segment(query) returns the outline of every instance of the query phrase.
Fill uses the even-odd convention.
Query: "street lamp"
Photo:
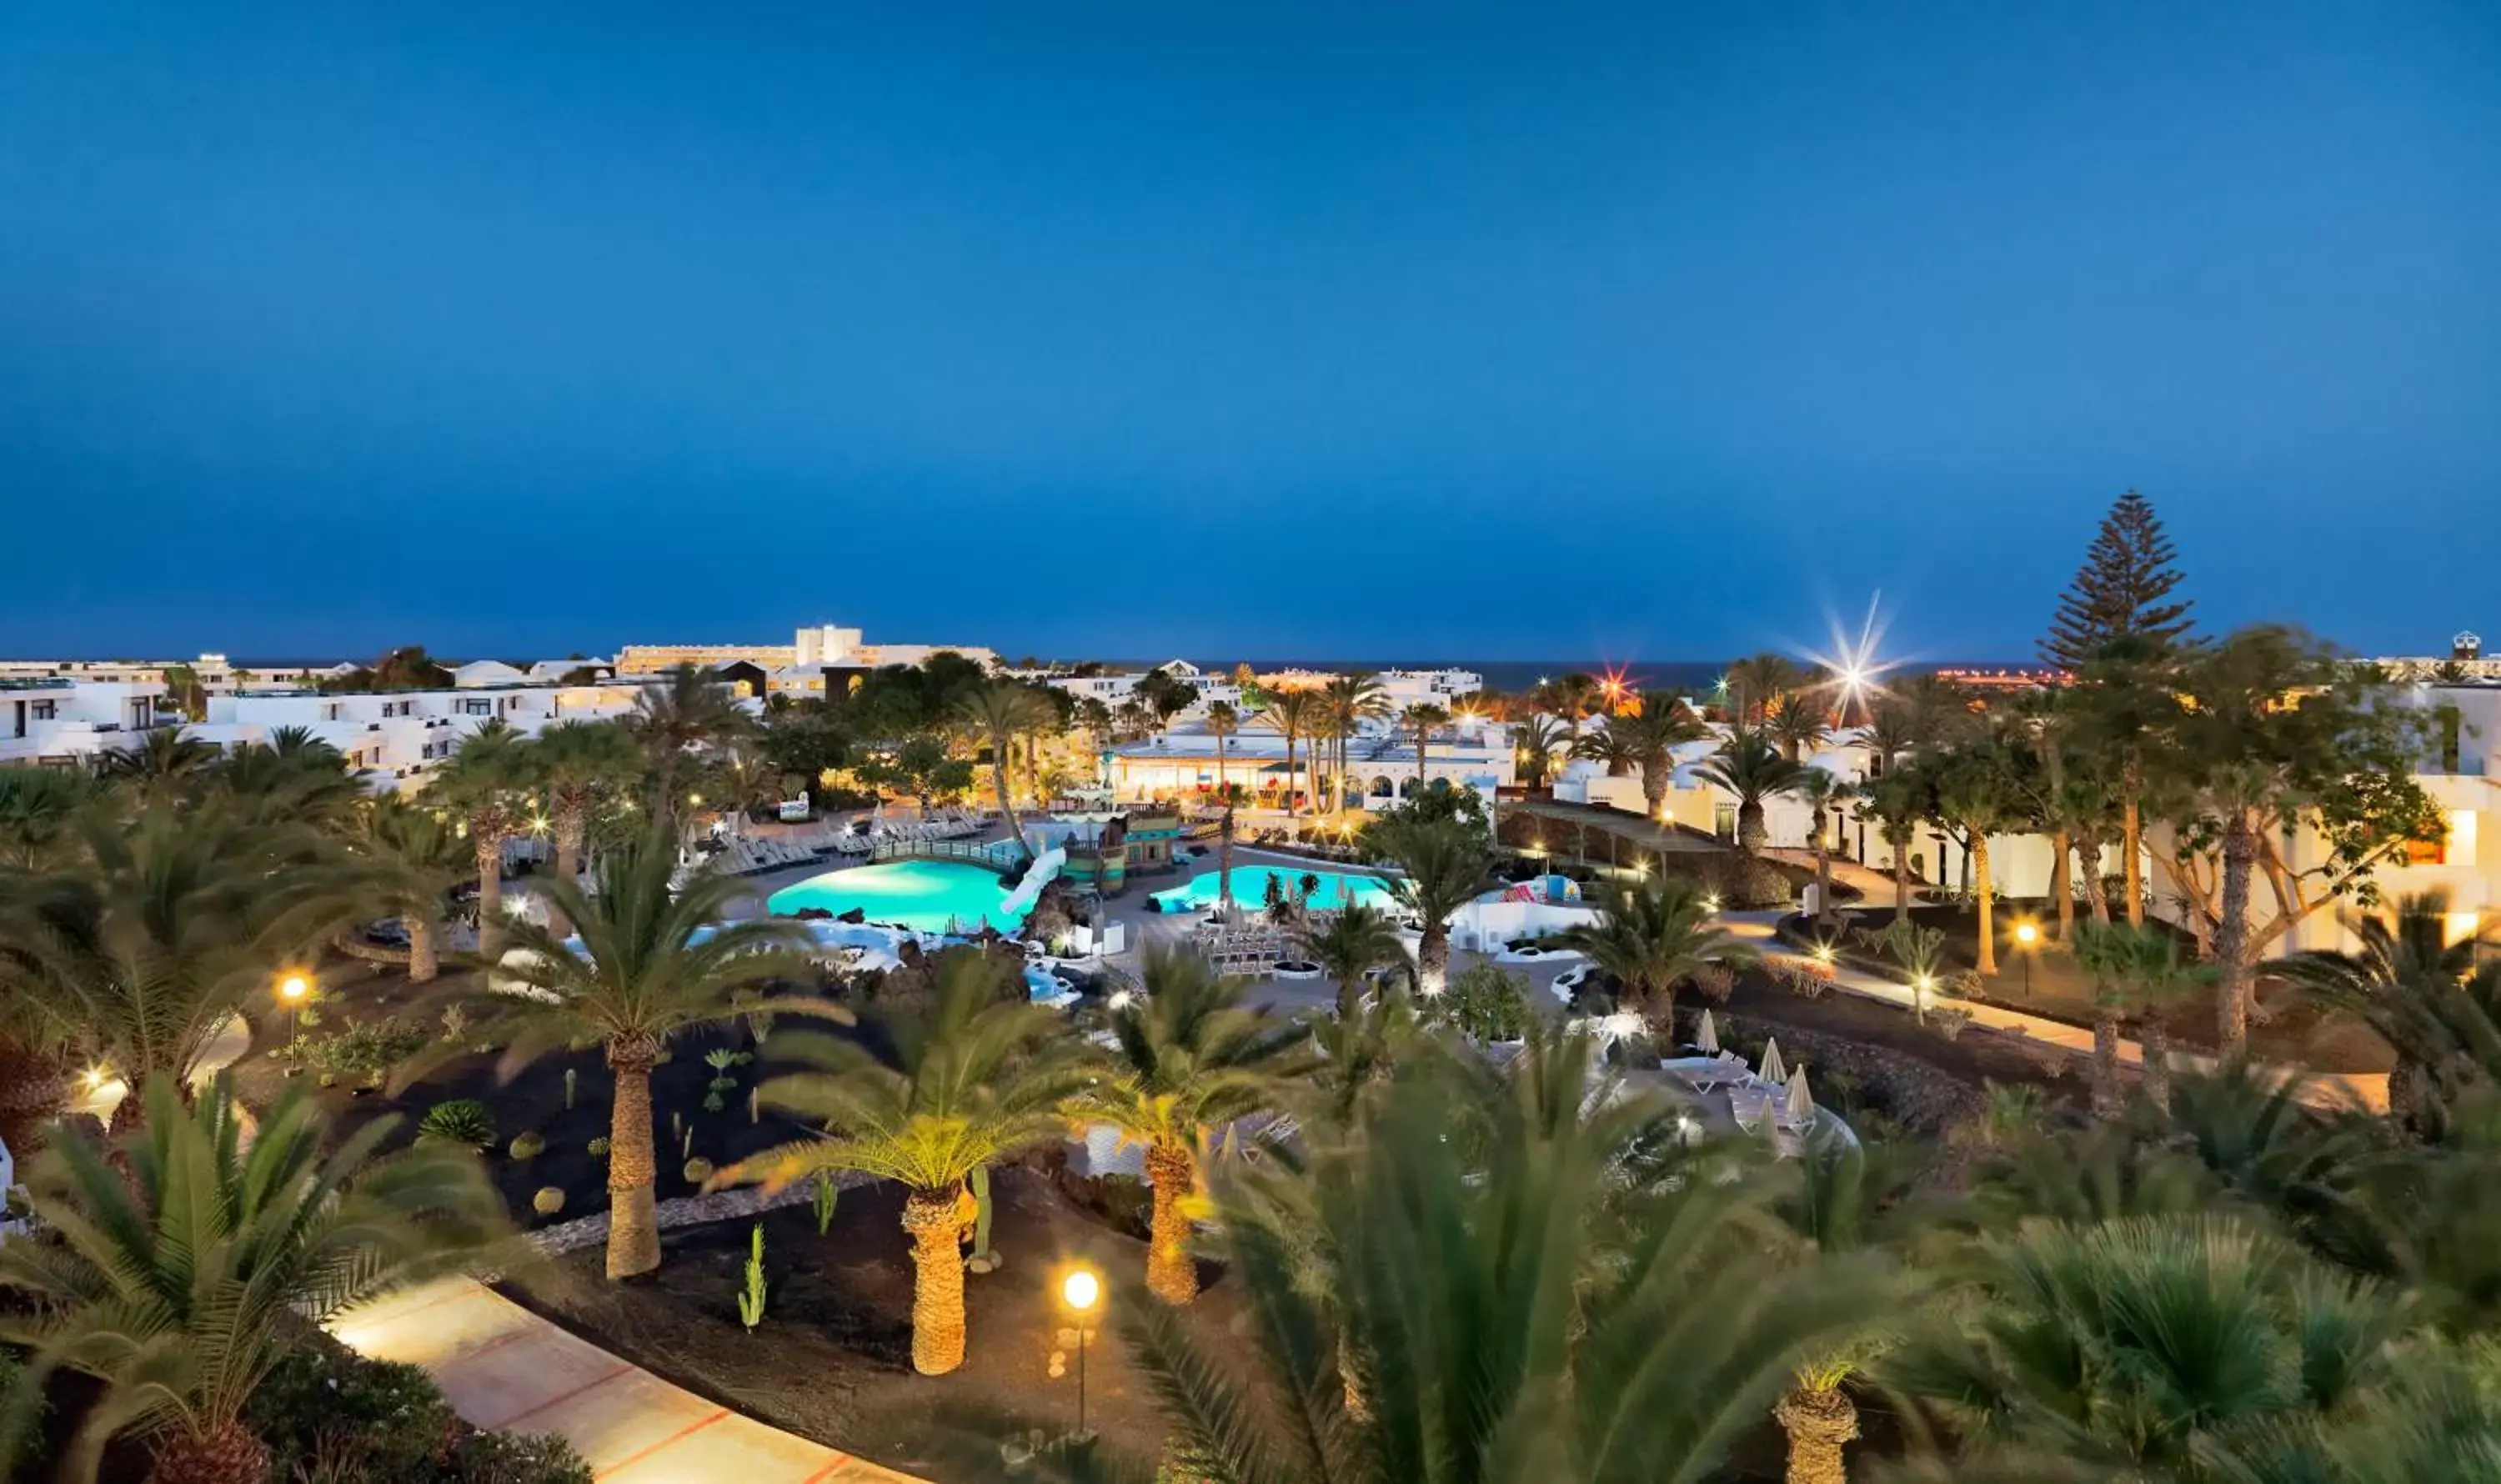
[[[2032,967],[2034,953],[2039,937],[2039,929],[2034,923],[2027,921],[2017,924],[2015,936],[2024,966],[2023,992],[2027,999],[2032,995]]]
[[[312,991],[312,983],[308,975],[300,970],[286,970],[281,975],[275,987],[277,997],[286,1007],[289,1017],[289,1040],[291,1044],[300,1034],[300,1009]]]
[[[1077,1435],[1085,1436],[1085,1357],[1088,1314],[1100,1299],[1100,1281],[1091,1270],[1081,1267],[1069,1271],[1062,1282],[1062,1298],[1077,1315],[1077,1370],[1078,1392]]]

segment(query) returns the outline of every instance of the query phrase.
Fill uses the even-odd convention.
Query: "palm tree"
[[[1920,1161],[1900,1145],[1868,1142],[1827,1128],[1811,1134],[1795,1163],[1796,1177],[1773,1207],[1802,1249],[1830,1259],[1865,1252],[1917,1234],[1917,1207],[1910,1202],[1921,1173]],[[1844,1388],[1847,1381],[1881,1354],[1889,1336],[1874,1331],[1836,1336],[1833,1344],[1811,1353],[1773,1410],[1788,1438],[1787,1484],[1846,1484],[1848,1472],[1844,1449],[1859,1433],[1857,1408]]]
[[[150,729],[142,734],[137,746],[104,753],[99,770],[102,777],[127,788],[149,802],[171,802],[186,798],[205,783],[220,758],[220,749],[178,726]]]
[[[1218,771],[1218,793],[1230,804],[1231,794],[1226,779],[1226,760],[1227,739],[1239,731],[1241,721],[1240,711],[1230,702],[1218,700],[1211,703],[1206,714],[1205,729],[1216,741]]]
[[[1935,803],[1940,818],[1962,830],[1977,915],[1977,969],[1985,978],[1997,973],[1990,839],[1992,833],[2018,824],[2011,759],[1998,737],[1976,734],[1938,759]]]
[[[538,809],[539,759],[534,742],[499,719],[490,719],[462,740],[447,764],[436,772],[426,792],[461,817],[469,839],[478,881],[477,936],[480,954],[491,962],[497,957],[508,924],[502,904],[503,846],[530,829]]]
[[[269,1448],[242,1423],[246,1402],[296,1337],[296,1328],[449,1269],[488,1251],[501,1228],[504,1205],[471,1153],[429,1141],[380,1159],[393,1120],[371,1120],[326,1154],[327,1130],[302,1084],[286,1089],[253,1128],[222,1077],[189,1109],[176,1081],[154,1076],[131,1099],[147,1102],[146,1131],[125,1143],[126,1168],[77,1137],[53,1142],[26,1182],[35,1215],[65,1240],[18,1239],[0,1247],[0,1282],[36,1303],[0,1309],[0,1336],[34,1353],[9,1402],[0,1469],[30,1420],[48,1376],[63,1367],[94,1377],[103,1387],[71,1443],[64,1477],[93,1477],[105,1445],[121,1432],[145,1432],[155,1455],[150,1479],[196,1484],[260,1484],[270,1466]]]
[[[656,1268],[660,1255],[654,1217],[654,1121],[650,1089],[651,1070],[670,1037],[696,1026],[726,1021],[743,1012],[738,992],[808,971],[799,928],[778,919],[720,922],[747,888],[734,878],[699,873],[675,893],[670,886],[676,856],[674,826],[656,821],[644,836],[601,857],[592,894],[571,880],[550,883],[549,895],[582,939],[579,953],[546,928],[524,921],[513,924],[510,953],[488,971],[514,992],[511,1004],[486,1032],[508,1046],[502,1064],[506,1074],[578,1039],[597,1040],[614,1078],[608,1179],[611,1199],[605,1271],[615,1280]],[[776,1000],[776,1010],[848,1018],[838,1008],[810,999]]]
[[[1537,712],[1518,725],[1516,733],[1516,744],[1519,768],[1531,790],[1544,788],[1554,758],[1571,743],[1571,730],[1551,716]]]
[[[23,1020],[35,1045],[75,1050],[135,1090],[158,1076],[188,1087],[210,1048],[230,1021],[262,995],[287,959],[322,938],[346,916],[317,840],[303,832],[245,821],[220,804],[181,811],[158,803],[127,823],[90,816],[79,827],[85,864],[55,874],[0,876],[0,973],[12,981],[6,1008]],[[142,1098],[125,1095],[113,1115],[117,1132],[135,1125],[148,1109]]]
[[[1452,819],[1423,822],[1398,821],[1377,830],[1374,845],[1402,873],[1387,885],[1402,909],[1417,918],[1421,926],[1416,956],[1418,995],[1426,999],[1439,995],[1446,988],[1450,957],[1449,919],[1492,886],[1488,858],[1478,834]]]
[[[1429,746],[1433,730],[1451,724],[1452,717],[1445,707],[1429,702],[1411,703],[1401,713],[1401,723],[1414,735],[1417,749],[1417,784],[1420,786],[1426,781]]]
[[[328,827],[338,826],[366,795],[359,780],[347,769],[345,757],[335,747],[302,726],[273,728],[264,741],[243,743],[221,757],[204,776],[217,791],[254,816],[272,823],[293,822]]]
[[[2093,1112],[2104,1119],[2117,1116],[2123,1105],[2118,1080],[2118,1040],[2122,1020],[2132,1019],[2138,1030],[2147,1096],[2157,1110],[2170,1106],[2169,1042],[2164,1014],[2169,1008],[2213,983],[2214,969],[2184,958],[2177,939],[2166,928],[2089,920],[2077,926],[2074,941],[2078,962],[2094,980]]]
[[[1003,971],[986,960],[964,955],[944,966],[925,1010],[880,1006],[869,1012],[892,1053],[884,1060],[859,1042],[819,1035],[777,1036],[775,1049],[798,1067],[761,1083],[762,1101],[822,1123],[826,1134],[752,1157],[715,1178],[717,1184],[754,1180],[776,1190],[819,1170],[855,1170],[907,1187],[901,1225],[913,1243],[916,1269],[912,1364],[922,1375],[948,1374],[964,1362],[966,1328],[960,1233],[973,1215],[966,1184],[974,1170],[1028,1146],[1065,1134],[1064,1104],[1089,1085],[1080,1044],[1062,1035],[1055,1013],[998,994]]]
[[[1601,719],[1597,727],[1580,732],[1572,738],[1567,752],[1573,759],[1596,762],[1604,767],[1609,778],[1627,777],[1641,761],[1641,754],[1628,732],[1619,729],[1613,724],[1625,719],[1610,715]]]
[[[473,857],[448,814],[388,793],[372,798],[356,816],[348,844],[350,857],[362,870],[357,894],[399,919],[409,943],[409,979],[415,983],[430,982],[440,968],[440,933],[449,894],[471,868]]]
[[[1307,924],[1296,930],[1300,946],[1337,985],[1336,1013],[1342,1018],[1354,1014],[1364,979],[1369,971],[1411,964],[1393,922],[1386,915],[1365,903],[1350,901],[1316,928]]]
[[[1320,688],[1323,709],[1336,744],[1335,759],[1337,779],[1336,803],[1338,811],[1345,810],[1350,763],[1348,744],[1358,734],[1363,722],[1387,717],[1390,708],[1384,686],[1375,675],[1341,674],[1332,677]]]
[[[1807,766],[1794,794],[1813,808],[1812,847],[1815,855],[1818,903],[1817,919],[1819,926],[1832,924],[1839,917],[1832,900],[1830,826],[1838,821],[1842,807],[1856,795],[1856,786],[1818,766]]]
[[[2403,897],[2390,917],[2344,914],[2341,926],[2360,946],[2352,953],[2318,952],[2299,956],[2284,965],[2285,971],[2332,1012],[2370,1029],[2396,1053],[2388,1090],[2389,1112],[2401,1126],[2419,1137],[2440,1137],[2459,1097],[2472,1088],[2501,1086],[2501,965],[2476,963],[2490,940],[2476,934],[2448,941],[2448,895],[2438,892]]]
[[[538,775],[545,787],[554,853],[553,875],[560,882],[578,880],[592,815],[602,804],[638,782],[644,770],[644,755],[632,736],[617,723],[571,721],[549,726],[538,735],[534,747]]]
[[[1641,1014],[1663,1029],[1671,1027],[1676,988],[1698,975],[1717,970],[1734,970],[1753,962],[1758,956],[1749,945],[1725,930],[1712,927],[1713,912],[1702,890],[1688,879],[1664,874],[1608,886],[1602,900],[1602,915],[1596,923],[1572,927],[1556,936],[1555,942],[1584,954],[1598,969],[1613,977]]]
[[[1811,704],[1803,692],[1792,691],[1783,696],[1761,727],[1781,749],[1784,756],[1793,763],[1803,762],[1806,754],[1822,745],[1832,733],[1824,712]]]
[[[655,817],[677,820],[682,799],[680,787],[690,753],[744,735],[752,724],[727,685],[690,663],[679,665],[638,694],[633,713],[622,722],[628,730],[642,739],[653,760]]]
[[[1150,1291],[1167,1303],[1188,1303],[1198,1293],[1197,1273],[1187,1248],[1199,1200],[1200,1171],[1214,1134],[1242,1118],[1282,1107],[1290,1082],[1308,1069],[1309,1029],[1248,1006],[1249,981],[1218,977],[1193,955],[1150,952],[1142,971],[1147,995],[1113,1015],[1115,1081],[1097,1085],[1079,1102],[1083,1111],[1117,1127],[1125,1137],[1142,1143],[1152,1202],[1146,1282]]]
[[[991,753],[994,785],[1011,840],[1020,853],[1027,849],[1015,806],[1010,763],[1018,739],[1044,729],[1056,719],[1046,697],[1033,688],[1013,680],[997,679],[968,690],[956,702],[957,718],[987,740]]]
[[[1284,765],[1287,814],[1290,819],[1298,814],[1297,793],[1294,777],[1295,746],[1298,739],[1310,735],[1320,712],[1317,694],[1309,691],[1289,689],[1262,693],[1256,717],[1281,733],[1284,742]],[[1314,798],[1317,803],[1317,774],[1315,769]]]
[[[1806,671],[1785,657],[1769,651],[1731,662],[1726,679],[1734,701],[1734,720],[1739,726],[1762,725],[1776,710],[1781,700],[1806,683]]]
[[[1700,777],[1736,797],[1738,803],[1737,843],[1749,856],[1759,853],[1768,843],[1764,805],[1768,797],[1794,793],[1805,783],[1805,767],[1786,759],[1760,730],[1737,726],[1717,751],[1696,768]]]
[[[1897,926],[1910,923],[1910,849],[1918,825],[1927,815],[1927,785],[1922,771],[1914,768],[1888,767],[1863,794],[1859,807],[1861,819],[1874,819],[1888,848],[1896,898],[1893,921]]]
[[[0,869],[37,871],[59,862],[70,855],[76,840],[75,820],[96,799],[99,790],[89,773],[51,767],[0,767]]]
[[[1647,816],[1654,820],[1661,818],[1666,794],[1672,783],[1676,749],[1710,737],[1710,729],[1683,704],[1663,694],[1645,696],[1639,712],[1609,716],[1601,725],[1610,733],[1619,736],[1626,753],[1641,770]]]
[[[1219,1190],[1220,1240],[1246,1321],[1223,1344],[1250,1351],[1245,1365],[1220,1364],[1168,1305],[1118,1304],[1122,1337],[1166,1416],[1167,1450],[1192,1477],[1310,1484],[1333,1481],[1550,1478],[1598,1484],[1696,1484],[1716,1476],[1729,1443],[1758,1423],[1800,1361],[1863,1329],[1882,1302],[1866,1260],[1782,1259],[1760,1240],[1769,1183],[1692,1177],[1625,1191],[1620,1156],[1673,1119],[1665,1103],[1637,1093],[1584,1098],[1588,1043],[1575,1037],[1556,1050],[1530,1043],[1531,1071],[1495,1082],[1432,1057],[1388,1084],[1355,1138],[1322,1140],[1303,1172],[1280,1171],[1276,1200],[1239,1184]],[[1140,1478],[1082,1443],[1047,1453],[1037,1464],[1061,1479]],[[1453,1111],[1464,1108],[1468,1138],[1452,1132]]]

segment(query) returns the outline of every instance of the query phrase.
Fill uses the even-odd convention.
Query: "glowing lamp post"
[[[288,1015],[289,1042],[300,1036],[300,1016],[302,1006],[311,994],[312,982],[307,974],[299,970],[289,970],[283,973],[276,984],[275,991],[278,999],[286,1007]]]
[[[1085,1359],[1088,1317],[1100,1298],[1100,1284],[1097,1274],[1083,1267],[1070,1271],[1063,1280],[1061,1291],[1063,1300],[1077,1316],[1077,1379],[1078,1387],[1077,1434],[1085,1435]]]
[[[2024,968],[2023,992],[2027,1000],[2032,995],[2032,965],[2040,931],[2035,924],[2027,921],[2017,924],[2015,936]]]

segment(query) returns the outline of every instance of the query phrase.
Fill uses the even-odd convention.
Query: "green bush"
[[[525,1162],[535,1158],[546,1150],[546,1139],[536,1131],[525,1131],[513,1139],[507,1149],[512,1159]]]
[[[418,1128],[418,1137],[482,1149],[495,1142],[496,1130],[492,1115],[484,1103],[473,1098],[459,1098],[435,1104],[423,1115]]]
[[[317,1339],[286,1353],[247,1402],[245,1422],[273,1450],[271,1479],[351,1478],[363,1484],[589,1484],[593,1476],[585,1462],[559,1436],[478,1433],[459,1421],[425,1372],[412,1366],[367,1360]]]
[[[554,1216],[563,1209],[566,1197],[562,1189],[551,1186],[539,1189],[533,1196],[533,1209],[542,1216]]]
[[[1429,1013],[1436,1022],[1448,1024],[1481,1043],[1518,1040],[1525,1036],[1530,1021],[1526,981],[1491,963],[1477,963],[1451,979],[1443,995],[1429,1004]]]
[[[700,1156],[687,1160],[682,1171],[686,1183],[698,1185],[711,1178],[716,1169],[712,1162]]]
[[[338,1078],[377,1079],[431,1043],[432,1037],[424,1029],[395,1014],[364,1022],[329,1036],[296,1038],[282,1054]]]

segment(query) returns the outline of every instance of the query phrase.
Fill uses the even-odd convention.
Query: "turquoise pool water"
[[[857,907],[872,924],[896,924],[926,931],[945,931],[952,923],[969,929],[984,920],[1004,933],[1021,927],[1022,915],[1002,912],[1008,888],[988,869],[959,862],[905,860],[845,868],[802,881],[773,894],[766,904],[771,912],[789,916],[804,908],[817,908],[839,915]]]
[[[1312,908],[1333,911],[1351,900],[1382,910],[1394,910],[1396,903],[1382,879],[1305,867],[1244,865],[1231,869],[1232,894],[1239,905],[1256,911],[1264,902],[1271,878],[1289,895],[1306,874],[1317,878],[1318,884],[1309,900]],[[1193,878],[1186,886],[1153,894],[1160,910],[1197,910],[1215,905],[1219,897],[1218,872],[1209,871]]]

